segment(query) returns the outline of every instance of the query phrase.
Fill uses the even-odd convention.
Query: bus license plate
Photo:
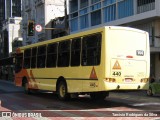
[[[125,78],[125,82],[132,82],[134,80],[131,78]]]

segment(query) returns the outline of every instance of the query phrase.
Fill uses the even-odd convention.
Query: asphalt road
[[[144,119],[143,120],[156,120],[160,119],[159,115],[160,111],[160,97],[159,95],[151,97],[147,96],[145,92],[144,91],[120,92],[110,92],[110,96],[105,99],[106,100],[100,101],[92,101],[89,96],[85,95],[82,95],[78,98],[67,101],[66,102],[58,100],[56,94],[54,94],[50,92],[38,92],[31,95],[27,95],[23,93],[23,88],[17,87],[11,82],[0,80],[0,111],[9,111],[12,113],[18,113],[20,114],[15,114],[9,119],[19,119],[19,117],[24,117],[24,116],[33,118],[33,120],[35,116],[31,116],[32,114],[30,113],[35,113],[36,111],[37,115],[39,115],[43,116],[43,118],[39,116],[35,119],[47,119],[46,120],[55,118],[57,119],[61,119],[65,118],[70,119],[78,119],[82,120],[89,119],[106,119],[106,117],[110,120],[116,120],[121,118],[121,120],[127,119],[128,120],[133,119],[135,120],[135,116],[138,120]],[[20,116],[15,116],[18,115]]]

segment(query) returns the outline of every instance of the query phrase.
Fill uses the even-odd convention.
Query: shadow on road
[[[57,97],[57,95],[50,92],[38,92],[34,93],[31,95],[27,95],[23,93],[23,89],[18,87],[14,86],[14,84],[9,84],[1,83],[0,88],[0,96],[1,106],[9,110],[23,111],[24,110],[30,111],[39,110],[43,110],[62,111],[69,110],[78,111],[76,110],[83,111],[94,110],[99,111],[97,110],[110,111],[115,111],[119,110],[123,111],[128,110],[148,110],[156,108],[160,108],[160,104],[156,104],[156,106],[149,106],[142,104],[142,101],[139,101],[139,96],[145,96],[142,100],[148,99],[148,102],[145,103],[148,103],[153,102],[151,98],[159,99],[159,96],[147,97],[144,92],[112,92],[112,93],[111,97],[106,97],[106,100],[96,101],[91,100],[89,96],[85,95],[83,97],[83,95],[75,99],[72,99],[68,101],[60,101]],[[126,94],[130,95],[125,99],[124,95]]]

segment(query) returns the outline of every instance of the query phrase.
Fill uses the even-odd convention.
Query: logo
[[[144,56],[144,51],[142,50],[137,50],[136,52],[137,56]]]

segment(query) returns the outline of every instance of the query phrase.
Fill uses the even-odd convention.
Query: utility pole
[[[64,3],[65,13],[64,11],[65,16],[64,14],[65,18],[65,28],[66,34],[69,34],[69,30],[68,21],[67,8],[67,1],[65,0]]]

